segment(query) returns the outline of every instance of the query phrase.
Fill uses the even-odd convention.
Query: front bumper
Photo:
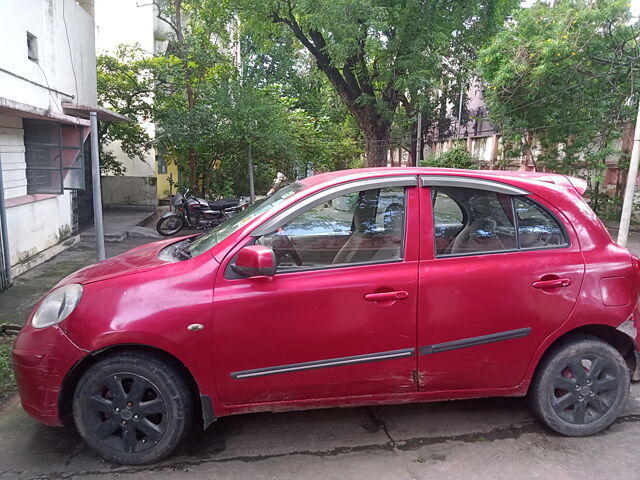
[[[28,324],[23,329],[18,336],[13,350],[13,365],[22,405],[25,411],[36,420],[50,426],[62,426],[62,422],[59,405],[61,389],[65,378],[74,365],[88,353],[73,343],[57,325],[40,329],[35,329]]]

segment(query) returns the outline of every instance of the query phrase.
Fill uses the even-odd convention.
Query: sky
[[[96,48],[98,54],[109,52],[113,53],[118,44],[128,44],[139,43],[143,49],[149,52],[153,52],[153,8],[150,0],[95,0]]]

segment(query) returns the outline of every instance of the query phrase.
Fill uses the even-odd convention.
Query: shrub
[[[437,156],[431,156],[422,162],[421,161],[421,166],[448,168],[469,169],[473,169],[478,167],[478,162],[464,147],[454,147],[454,148]]]

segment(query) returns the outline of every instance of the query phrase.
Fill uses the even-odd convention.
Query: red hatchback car
[[[16,341],[13,356],[23,407],[32,417],[51,426],[73,421],[85,441],[102,456],[117,463],[140,464],[158,460],[173,451],[196,417],[207,427],[218,417],[246,412],[428,401],[476,397],[528,395],[533,412],[548,427],[565,435],[580,436],[596,433],[613,423],[625,403],[638,350],[638,261],[627,250],[616,245],[581,195],[586,187],[582,180],[554,174],[414,168],[382,168],[327,173],[295,182],[205,234],[149,244],[78,271],[61,281],[37,306]]]

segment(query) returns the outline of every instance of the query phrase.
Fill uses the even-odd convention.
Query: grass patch
[[[15,390],[15,382],[11,359],[11,350],[13,343],[13,339],[11,338],[4,339],[0,337],[0,400],[4,399],[8,394]]]

